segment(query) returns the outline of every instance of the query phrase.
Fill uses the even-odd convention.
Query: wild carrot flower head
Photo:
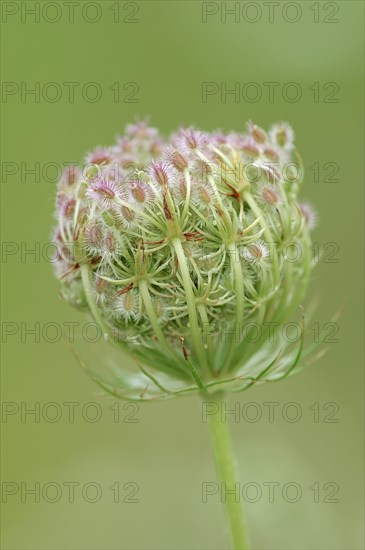
[[[303,347],[304,327],[299,314],[300,337],[297,342],[287,341],[278,328],[273,341],[273,327],[280,327],[297,314],[307,286],[312,265],[310,231],[316,219],[309,205],[297,201],[304,174],[295,151],[293,129],[285,122],[274,124],[268,132],[252,122],[247,123],[247,132],[202,132],[193,128],[182,129],[166,140],[143,120],[127,126],[125,134],[112,147],[98,147],[87,155],[81,168],[68,169],[59,182],[56,205],[57,226],[54,234],[57,247],[55,271],[61,286],[61,295],[74,306],[86,310],[101,328],[104,341],[115,349],[131,353],[136,363],[136,369],[127,371],[118,366],[110,373],[101,375],[97,369],[91,373],[100,385],[122,397],[147,399],[212,389],[243,390],[255,383],[283,378],[298,368]],[[295,259],[287,252],[295,247]]]

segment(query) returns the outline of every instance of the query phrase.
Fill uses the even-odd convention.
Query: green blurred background
[[[2,79],[6,84],[2,102],[3,120],[2,239],[9,254],[2,257],[3,278],[2,293],[3,347],[2,398],[9,413],[2,422],[2,480],[20,489],[2,504],[2,544],[4,549],[228,549],[229,542],[218,494],[202,503],[201,484],[215,479],[206,425],[202,423],[198,399],[190,398],[140,406],[137,412],[104,396],[84,374],[60,337],[55,344],[29,335],[22,339],[25,328],[87,320],[60,300],[51,264],[43,255],[51,232],[55,191],[54,170],[41,175],[46,164],[77,161],[96,144],[112,144],[115,135],[136,116],[151,115],[151,122],[167,134],[182,124],[195,124],[204,129],[243,129],[248,118],[265,127],[281,118],[292,123],[307,170],[303,196],[314,204],[320,221],[313,238],[323,248],[329,241],[338,244],[337,263],[319,262],[313,276],[310,295],[320,299],[315,319],[321,326],[345,303],[336,343],[327,344],[327,353],[303,373],[277,385],[264,385],[230,398],[232,409],[238,403],[242,414],[239,422],[231,421],[242,485],[256,482],[264,492],[257,502],[245,502],[254,549],[363,549],[363,412],[362,355],[363,329],[362,261],[363,239],[363,103],[363,3],[359,1],[325,2],[295,2],[302,12],[294,23],[298,8],[281,1],[271,22],[266,4],[239,2],[240,14],[222,19],[224,7],[219,1],[204,7],[200,1],[76,2],[73,24],[65,2],[40,2],[39,22],[24,9],[33,9],[35,2],[3,2]],[[203,81],[226,83],[227,88],[254,82],[263,93],[257,102],[227,96],[224,103],[218,93],[202,102],[201,90]],[[29,488],[36,483],[50,491],[37,503],[31,495],[21,502],[21,482]],[[288,481],[300,485],[302,496],[296,504],[282,497],[282,488]],[[103,94],[95,103],[82,97],[83,85],[96,81]],[[290,81],[303,91],[297,102],[284,101],[282,91]],[[45,98],[41,92],[50,81],[61,87],[62,97],[57,102]],[[89,482],[97,483],[103,495],[93,504],[93,487],[84,499],[80,490]],[[298,422],[289,422],[284,415],[292,401],[303,415]],[[129,81],[138,84],[137,103],[123,101],[132,88],[122,89]],[[40,101],[29,95],[21,98],[21,86],[33,87],[39,81]],[[36,406],[43,410],[39,423],[30,414],[22,420],[20,410]],[[77,482],[74,503],[69,503],[65,482]],[[267,482],[279,482],[273,503],[269,502]],[[65,82],[80,82],[70,103]],[[70,423],[66,402],[76,402],[75,421]],[[273,423],[269,421],[267,402],[278,402]],[[46,502],[57,496],[50,481],[64,488],[59,502]],[[110,86],[119,82],[122,101],[116,102]],[[123,502],[136,486],[127,482],[138,484],[137,502]],[[279,82],[273,102],[265,82]],[[120,502],[115,504],[111,484],[120,483]],[[40,162],[40,178],[23,173]],[[338,164],[337,181],[327,181],[333,166],[328,162]],[[90,403],[98,404],[101,421],[89,422],[96,410]],[[62,409],[60,421],[48,420],[57,412],[50,402]],[[263,417],[255,423],[246,420],[259,409]],[[24,250],[39,246],[40,254],[24,256]],[[328,103],[331,81],[340,87]],[[335,484],[339,486],[334,502],[327,502]],[[218,12],[201,21],[203,9]],[[17,334],[9,335],[10,322],[19,327]],[[310,168],[317,162],[320,170],[318,179]],[[255,484],[245,498],[255,500]],[[335,422],[324,421],[333,408]],[[287,90],[294,98],[294,87]]]

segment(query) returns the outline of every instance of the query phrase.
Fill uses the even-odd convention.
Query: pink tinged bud
[[[272,147],[265,147],[263,152],[266,157],[271,160],[276,162],[279,160],[280,156],[278,152]]]
[[[179,135],[179,142],[181,143],[182,147],[187,149],[193,151],[204,148],[207,143],[207,138],[203,133],[196,130],[192,128],[190,128],[181,131]]]
[[[135,124],[130,124],[126,126],[126,132],[129,136],[134,137],[140,140],[156,138],[158,135],[158,129],[153,127],[149,127],[147,121],[140,121]]]
[[[71,200],[67,200],[63,208],[63,213],[65,218],[72,219],[74,215],[76,202],[74,199],[69,199]]]
[[[212,194],[211,190],[204,185],[199,185],[197,188],[197,192],[199,200],[203,203],[203,204],[208,205],[212,203]]]
[[[136,216],[132,209],[127,208],[129,207],[122,206],[121,208],[121,212],[123,216],[128,223],[130,223],[134,221]]]
[[[80,174],[77,166],[69,165],[63,173],[62,178],[63,181],[68,185],[72,185],[78,181],[78,178]]]
[[[53,254],[52,261],[56,274],[59,277],[67,270],[63,268],[66,263],[62,257],[60,248],[57,248],[56,252]],[[57,246],[60,247],[60,245]]]
[[[61,211],[64,203],[66,199],[65,194],[64,192],[60,191],[58,191],[56,197],[56,206],[57,210]]]
[[[55,263],[54,267],[56,275],[60,280],[64,280],[70,282],[76,278],[77,274],[77,266],[75,263],[67,262],[61,259]]]
[[[114,211],[116,218],[122,225],[123,226],[127,228],[130,228],[135,225],[135,223],[137,218],[137,214],[131,209],[124,205],[119,207]]]
[[[251,136],[256,142],[261,144],[266,142],[267,138],[266,132],[260,127],[254,124],[250,121],[247,125],[249,133]]]
[[[141,164],[136,157],[135,157],[131,155],[124,155],[119,161],[121,168],[127,172],[126,177],[126,178],[130,178],[132,175],[133,171],[137,169],[137,168],[141,168]]]
[[[194,160],[194,174],[197,179],[201,182],[206,181],[207,177],[217,175],[215,174],[220,173],[224,170],[221,167],[220,159],[217,154],[214,160],[212,159],[208,161],[203,160],[198,158],[199,159]]]
[[[181,176],[180,176],[176,182],[173,189],[174,193],[174,195],[176,194],[179,198],[184,199],[186,198],[187,192],[187,183],[185,177]]]
[[[132,293],[126,293],[122,298],[124,303],[124,307],[127,312],[129,313],[133,310],[134,304],[133,296]]]
[[[99,165],[105,164],[109,164],[113,160],[113,156],[111,151],[107,148],[103,147],[97,147],[96,149],[88,154],[86,158],[86,162],[89,163]]]
[[[117,239],[114,233],[109,230],[106,230],[105,235],[103,241],[103,256],[108,259],[114,258],[120,254],[120,247]]]
[[[167,186],[172,177],[172,169],[165,163],[159,161],[157,162],[152,162],[148,169],[148,173],[151,179],[156,183],[162,186]]]
[[[272,142],[277,145],[281,148],[288,151],[292,149],[294,145],[294,141],[295,137],[294,132],[292,128],[288,123],[284,122],[280,122],[273,125],[269,132],[269,136]]]
[[[87,234],[88,240],[92,245],[96,246],[101,241],[103,236],[103,232],[101,226],[97,224],[91,224],[88,228],[87,230]]]
[[[247,155],[252,158],[257,158],[260,154],[260,148],[256,142],[252,137],[247,137],[243,139],[239,145],[240,150],[241,150]]]
[[[97,276],[95,286],[95,290],[98,295],[103,295],[107,286],[107,282],[103,279]]]
[[[147,195],[145,187],[142,182],[138,181],[133,181],[135,182],[131,182],[131,192],[132,196],[136,202],[140,203],[144,203],[146,200],[146,195]]]
[[[106,209],[114,205],[117,198],[120,198],[121,193],[119,187],[115,181],[106,178],[102,178],[97,181],[92,183],[86,193],[88,197],[96,201],[100,207]]]
[[[117,146],[115,147],[115,151],[119,151],[118,150],[121,152],[127,153],[132,151],[132,145],[131,140],[125,137],[119,137],[117,140]]]
[[[255,258],[261,259],[264,255],[264,253],[261,247],[257,245],[254,244],[249,247],[249,253]]]
[[[245,259],[249,262],[255,264],[260,262],[266,259],[269,255],[269,250],[266,244],[261,241],[251,244],[244,248],[242,254]]]
[[[104,233],[102,226],[96,222],[91,221],[86,225],[85,232],[85,243],[87,251],[93,254],[98,254],[102,253],[103,249],[103,245]]]
[[[219,147],[220,146],[227,143],[229,141],[231,144],[231,135],[228,135],[228,136],[221,132],[217,132],[212,134],[212,139],[213,143]]]
[[[104,306],[109,302],[111,293],[111,285],[96,273],[94,277],[92,288],[93,295],[96,301],[100,306]]]
[[[174,200],[176,200],[180,202],[186,199],[187,191],[187,183],[185,177],[182,173],[178,173],[169,187],[170,192]]]
[[[163,207],[165,216],[167,220],[171,220],[172,219],[172,215],[168,204],[166,199],[166,195],[164,192],[163,199]]]
[[[229,132],[231,133],[227,134],[226,144],[230,146],[231,148],[236,149],[237,149],[242,138],[242,136],[241,136],[235,132]],[[221,144],[224,145],[224,144],[225,143]]]
[[[299,203],[299,207],[302,214],[309,229],[313,229],[316,227],[317,223],[317,216],[311,205],[307,203]]]
[[[270,205],[274,205],[278,203],[280,200],[280,196],[277,190],[274,186],[268,185],[267,186],[263,186],[261,189],[261,196],[264,202]]]
[[[162,140],[157,140],[157,139],[151,142],[150,149],[149,151],[152,158],[155,158],[160,156],[162,152],[163,148],[163,144]]]
[[[178,172],[184,172],[189,167],[189,163],[186,157],[180,152],[176,150],[171,149],[165,153],[165,157],[168,163],[172,165]]]
[[[55,252],[53,258],[55,262],[64,262],[62,263],[68,262],[74,264],[75,262],[73,251],[73,247],[67,245],[70,243],[65,243],[61,234],[58,229],[53,235],[52,242],[56,245]]]
[[[128,290],[128,291],[119,295],[115,300],[113,305],[114,313],[117,318],[122,318],[127,321],[138,318],[139,309],[138,311],[138,296],[134,290]]]

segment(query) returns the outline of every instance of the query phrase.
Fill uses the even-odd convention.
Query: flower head
[[[54,269],[61,285],[61,295],[75,307],[86,309],[101,327],[106,342],[113,341],[120,349],[131,353],[140,367],[131,373],[118,366],[109,376],[98,377],[94,368],[93,375],[101,385],[123,397],[137,399],[173,396],[175,392],[212,391],[224,383],[224,389],[241,390],[255,383],[283,378],[296,369],[302,349],[303,331],[299,347],[280,338],[274,342],[269,339],[270,323],[282,323],[298,311],[307,285],[312,264],[310,230],[314,226],[315,216],[309,205],[298,201],[300,183],[284,177],[282,167],[293,158],[294,132],[287,123],[274,124],[268,133],[252,122],[248,123],[246,133],[202,132],[193,128],[182,129],[166,140],[144,120],[127,126],[125,134],[111,147],[99,147],[85,157],[87,177],[78,169],[64,173],[58,186],[56,208],[57,225],[54,235],[57,246]],[[253,325],[257,326],[261,337],[253,343],[247,339],[247,329]],[[293,262],[285,252],[294,244],[301,250]]]

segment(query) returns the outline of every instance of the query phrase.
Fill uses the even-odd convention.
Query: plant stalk
[[[240,493],[235,462],[235,458],[232,446],[231,439],[227,423],[222,421],[222,399],[215,396],[209,403],[214,402],[217,406],[212,414],[207,414],[208,421],[211,437],[213,452],[218,479],[220,483],[220,493],[222,502],[229,522],[232,541],[232,548],[235,550],[249,550],[247,530],[240,501]]]

